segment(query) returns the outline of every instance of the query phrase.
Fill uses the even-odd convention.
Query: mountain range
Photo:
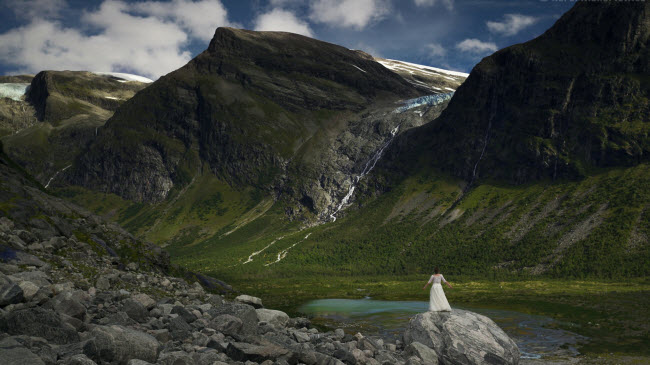
[[[136,236],[166,247],[175,263],[227,279],[308,274],[404,274],[428,272],[432,265],[444,265],[448,273],[472,276],[508,276],[550,275],[564,277],[646,276],[649,271],[650,139],[649,71],[650,5],[645,3],[579,2],[546,32],[532,41],[505,48],[482,60],[469,75],[392,60],[294,34],[218,28],[207,50],[179,69],[149,84],[97,73],[44,71],[34,76],[0,79],[5,84],[30,84],[23,100],[2,99],[0,118],[4,151],[49,191],[116,222]]]

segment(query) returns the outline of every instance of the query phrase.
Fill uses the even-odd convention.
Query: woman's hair
[[[434,273],[437,274],[440,272],[439,267],[435,266],[437,267],[434,267]]]

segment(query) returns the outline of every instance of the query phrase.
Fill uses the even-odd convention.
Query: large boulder
[[[31,308],[13,311],[5,314],[0,318],[0,331],[15,335],[25,335],[45,338],[47,340],[56,344],[66,344],[79,341],[79,335],[74,327],[67,323],[65,323],[59,314],[51,310],[47,310],[39,307]]]
[[[252,306],[257,309],[258,308],[263,308],[262,300],[260,298],[248,295],[240,295],[235,298],[235,301],[245,304],[251,305]]]
[[[0,362],[4,365],[22,365],[26,364],[35,365],[45,365],[41,358],[22,345],[12,338],[7,338],[0,341]]]
[[[411,319],[407,329],[404,334],[404,341],[406,346],[418,342],[432,349],[437,353],[440,363],[447,365],[486,364],[518,364],[520,356],[518,348],[514,341],[490,319],[482,315],[468,311],[455,309],[451,312],[428,312],[418,314]]]
[[[24,299],[24,295],[23,291],[19,285],[8,278],[7,276],[0,274],[0,308],[10,304],[20,303]]]
[[[233,302],[234,303],[224,303],[221,307],[210,309],[208,312],[212,318],[225,314],[231,315],[240,319],[242,323],[241,335],[252,335],[257,334],[258,323],[259,321],[257,313],[252,306],[245,304]]]
[[[278,328],[286,327],[289,320],[289,316],[284,312],[275,310],[261,308],[256,310],[257,315],[260,322],[266,322]]]
[[[134,359],[142,360],[154,363],[157,359],[160,348],[160,343],[153,337],[148,334],[121,326],[113,325],[111,326],[97,326],[91,331],[92,339],[89,340],[84,347],[84,353],[97,362],[105,362],[119,364],[127,364],[129,360]]]

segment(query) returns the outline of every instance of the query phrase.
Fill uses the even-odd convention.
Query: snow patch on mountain
[[[425,72],[437,74],[443,74],[465,78],[469,77],[469,74],[461,72],[442,69],[430,66],[421,65],[397,60],[387,59],[385,60],[375,60],[378,62],[383,65],[383,66],[392,70],[400,70],[406,71],[410,73],[419,72]]]
[[[23,100],[22,97],[26,94],[27,90],[30,85],[29,83],[0,83],[0,98],[9,98],[13,100],[19,101]]]
[[[114,77],[120,79],[119,82],[123,82],[134,81],[145,83],[151,83],[154,81],[150,79],[145,77],[136,75],[124,73],[108,72],[93,72],[94,74],[101,75],[105,75]]]

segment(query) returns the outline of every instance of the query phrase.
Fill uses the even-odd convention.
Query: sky
[[[207,48],[216,28],[223,26],[265,31],[286,31],[301,34],[354,49],[361,49],[375,56],[400,60],[452,70],[467,72],[484,57],[500,49],[535,38],[551,26],[560,16],[574,5],[574,1],[564,0],[245,0],[148,0],[144,1],[110,0],[0,0],[0,75],[35,73],[44,70],[78,70],[133,73],[155,79],[180,67]]]

